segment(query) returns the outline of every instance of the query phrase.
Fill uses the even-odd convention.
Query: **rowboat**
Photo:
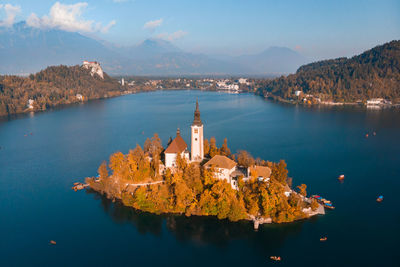
[[[276,261],[281,261],[281,257],[279,256],[270,256],[270,259]]]

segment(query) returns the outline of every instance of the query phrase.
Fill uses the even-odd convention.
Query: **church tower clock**
[[[194,119],[191,128],[191,160],[199,162],[203,160],[204,158],[204,153],[203,132],[203,124],[200,118],[200,114],[198,102],[196,99],[196,108],[194,114]]]

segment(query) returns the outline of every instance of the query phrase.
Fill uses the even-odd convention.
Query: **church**
[[[204,158],[204,149],[203,124],[200,117],[199,105],[196,99],[196,108],[194,114],[194,118],[193,122],[191,126],[191,151],[189,156],[188,147],[186,143],[183,139],[180,134],[180,129],[177,130],[176,136],[164,151],[165,159],[165,168],[174,168],[176,165],[176,158],[179,153],[180,157],[192,162],[201,162]]]
[[[176,159],[178,155],[189,162],[196,162],[201,163],[204,159],[204,133],[203,124],[200,117],[200,113],[198,101],[196,99],[196,108],[194,114],[194,119],[191,128],[191,151],[189,153],[187,144],[181,136],[179,128],[177,130],[176,137],[172,140],[164,151],[165,161],[165,168],[169,168],[173,170],[176,166]],[[214,155],[212,158],[207,160],[207,161],[203,166],[208,169],[212,169],[215,178],[225,181],[231,185],[233,189],[238,190],[238,177],[243,177],[243,181],[248,181],[252,177],[256,178],[261,182],[269,182],[271,173],[271,168],[264,166],[260,166],[254,165],[246,168],[238,165],[235,161],[223,155]],[[165,170],[163,166],[163,171]]]

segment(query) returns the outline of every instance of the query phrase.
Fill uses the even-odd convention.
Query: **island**
[[[127,154],[117,152],[111,155],[108,163],[104,161],[98,169],[98,176],[85,178],[86,184],[93,190],[111,199],[120,201],[125,205],[142,211],[159,214],[168,213],[202,216],[215,216],[219,219],[227,219],[231,221],[252,220],[256,229],[261,223],[283,223],[307,218],[319,214],[325,214],[324,207],[314,199],[307,197],[306,185],[302,184],[297,187],[298,192],[292,189],[292,179],[288,177],[288,171],[284,159],[276,163],[253,158],[249,153],[243,150],[236,154],[232,154],[225,138],[222,145],[218,147],[213,137],[208,140],[204,138],[204,126],[200,116],[199,105],[197,101],[191,128],[191,148],[189,154],[188,147],[178,128],[175,138],[169,140],[168,145],[164,150],[161,140],[157,134],[145,141],[143,148],[138,145]]]

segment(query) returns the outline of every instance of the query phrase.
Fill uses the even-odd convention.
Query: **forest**
[[[227,219],[231,221],[248,220],[250,216],[270,218],[276,223],[289,222],[308,217],[302,210],[310,206],[314,211],[319,205],[315,202],[309,204],[302,200],[301,195],[306,196],[307,185],[303,184],[299,186],[299,193],[293,193],[287,198],[284,193],[292,182],[288,175],[285,160],[276,163],[255,159],[245,150],[233,155],[227,145],[226,139],[221,147],[216,146],[215,137],[205,143],[206,158],[212,154],[224,155],[236,160],[240,164],[249,166],[255,163],[265,165],[271,168],[272,172],[269,183],[256,180],[256,175],[246,182],[240,176],[238,183],[239,190],[233,189],[230,184],[225,181],[214,178],[212,169],[203,168],[202,164],[188,162],[178,156],[176,169],[172,171],[168,169],[160,173],[160,167],[163,151],[162,142],[156,133],[151,139],[147,139],[143,148],[139,144],[127,154],[117,152],[111,155],[108,163],[103,161],[98,170],[98,177],[87,177],[86,181],[92,189],[112,199],[120,199],[124,205],[143,211],[159,214],[168,213],[203,216],[215,216],[219,219]],[[144,186],[130,186],[139,183],[151,183]]]
[[[78,102],[121,95],[123,91],[118,81],[110,77],[104,73],[104,80],[97,75],[91,76],[89,69],[85,69],[78,65],[69,67],[61,65],[49,67],[35,74],[32,74],[27,77],[23,77],[11,75],[0,76],[0,116],[8,115],[30,111],[34,111],[45,110],[49,108],[64,104],[78,103]],[[28,109],[28,99],[34,100],[33,109]],[[83,95],[83,99],[78,99],[77,94]]]
[[[274,98],[291,99],[295,99],[294,94],[297,90],[301,91],[305,94],[309,94],[319,98],[323,101],[348,102],[364,102],[369,99],[374,98],[383,98],[392,101],[392,103],[400,103],[400,41],[391,41],[391,42],[378,46],[352,58],[340,58],[321,61],[301,66],[296,73],[270,80],[264,80],[258,90],[258,94]]]

